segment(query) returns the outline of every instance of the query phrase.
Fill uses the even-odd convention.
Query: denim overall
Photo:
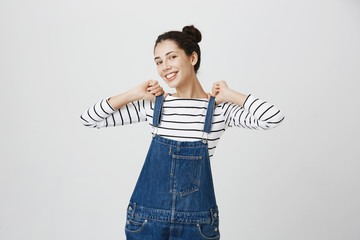
[[[178,141],[162,137],[153,131],[152,140],[144,164],[128,205],[125,229],[126,239],[131,240],[216,240],[220,240],[218,207],[216,203],[209,156],[207,134],[210,133],[215,102],[215,97],[211,96],[208,105],[203,131],[202,140],[196,141]],[[156,130],[161,121],[163,94],[156,97],[153,118],[153,130]]]

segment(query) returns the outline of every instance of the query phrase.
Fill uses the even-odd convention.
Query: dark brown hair
[[[192,25],[190,25],[188,26],[183,27],[182,32],[178,31],[169,31],[159,35],[155,43],[154,50],[154,52],[157,45],[157,44],[164,40],[172,40],[176,43],[178,47],[184,50],[187,56],[190,56],[195,50],[196,54],[197,52],[198,58],[197,62],[194,67],[195,72],[196,74],[200,66],[201,54],[200,48],[198,44],[201,41],[202,37],[200,31]]]

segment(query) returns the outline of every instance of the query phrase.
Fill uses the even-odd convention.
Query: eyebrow
[[[171,51],[167,53],[166,52],[165,56],[173,52],[174,52],[176,51]],[[158,57],[160,56],[154,58],[154,60],[155,60],[161,57]]]

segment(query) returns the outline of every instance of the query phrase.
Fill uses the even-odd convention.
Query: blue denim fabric
[[[153,132],[153,137],[144,164],[128,205],[126,218],[125,233],[128,240],[220,240],[219,221],[219,212],[215,197],[208,149],[207,136],[211,129],[213,112],[215,107],[215,97],[210,97],[205,120],[202,140],[196,141],[177,141],[160,136]],[[156,96],[153,119],[153,126],[156,130],[161,121],[163,95]]]

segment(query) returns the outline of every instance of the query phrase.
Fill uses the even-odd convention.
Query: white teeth
[[[172,73],[168,75],[165,77],[169,78],[173,77],[176,73]]]

